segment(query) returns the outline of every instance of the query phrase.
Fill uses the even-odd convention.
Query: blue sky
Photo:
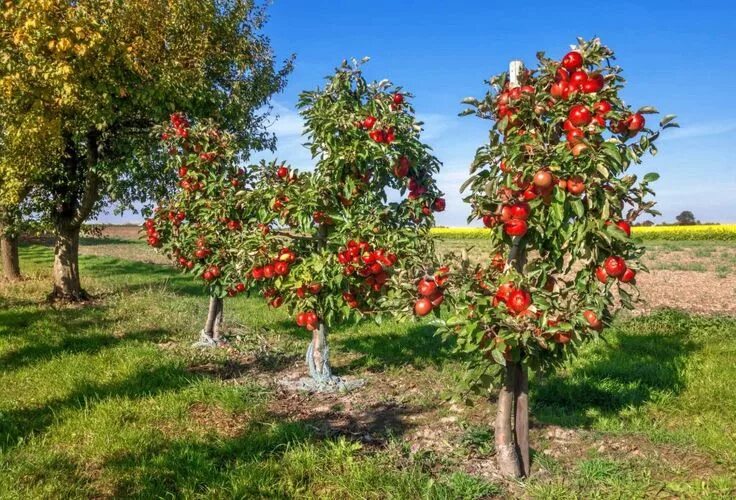
[[[438,225],[464,225],[468,210],[457,192],[476,147],[485,141],[489,123],[472,117],[458,118],[461,98],[485,93],[484,79],[505,69],[512,58],[534,65],[536,52],[542,50],[552,57],[561,57],[578,36],[588,38],[598,36],[615,51],[628,83],[623,98],[632,106],[653,105],[664,114],[675,113],[682,128],[664,131],[657,157],[649,158],[636,172],[658,171],[662,177],[655,185],[663,221],[672,221],[681,210],[691,210],[702,221],[736,222],[736,154],[733,149],[736,136],[736,104],[734,96],[736,73],[736,7],[729,2],[659,1],[574,2],[420,1],[275,0],[269,10],[271,18],[265,30],[280,58],[296,53],[295,68],[285,92],[275,97],[275,109],[280,118],[271,126],[279,139],[277,156],[303,169],[312,164],[300,138],[301,123],[294,109],[300,91],[322,85],[324,77],[345,58],[371,56],[364,72],[369,79],[387,78],[416,94],[412,104],[426,124],[423,137],[444,165],[438,180],[447,197],[447,211],[438,215]]]

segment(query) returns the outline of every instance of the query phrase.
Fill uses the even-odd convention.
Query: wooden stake
[[[521,473],[520,465],[512,428],[517,370],[513,364],[506,364],[504,382],[499,392],[497,403],[497,411],[494,429],[495,448],[499,471],[504,477],[519,477]]]
[[[528,375],[527,368],[520,363],[515,363],[516,372],[515,383],[515,403],[514,414],[515,420],[514,435],[516,443],[516,450],[521,471],[521,475],[525,477],[529,475],[530,471],[530,454],[528,437],[529,427],[528,400]]]
[[[528,476],[530,468],[528,430],[528,376],[526,368],[519,362],[510,363],[505,368],[504,384],[499,393],[497,414],[495,425],[495,439],[497,458],[501,474],[513,477]],[[526,254],[522,238],[515,237],[508,258],[508,263],[513,266],[518,273],[522,274],[526,261]],[[524,67],[522,61],[511,61],[509,68],[509,87],[514,88],[520,85]]]

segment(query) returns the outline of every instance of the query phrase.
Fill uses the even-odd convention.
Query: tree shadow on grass
[[[185,497],[195,494],[207,496],[208,492],[218,491],[231,498],[287,498],[278,484],[282,473],[279,463],[284,454],[311,440],[311,432],[301,423],[281,422],[253,422],[238,436],[233,438],[156,440],[141,449],[131,450],[112,457],[101,466],[110,471],[114,471],[113,477],[120,478],[116,481],[113,498],[135,497],[142,498]]]
[[[340,337],[335,340],[335,344],[344,350],[359,354],[359,357],[350,362],[345,368],[349,370],[358,370],[365,369],[378,372],[394,367],[410,366],[421,369],[431,366],[439,367],[452,357],[452,345],[435,334],[435,327],[427,324],[420,324],[409,328],[405,333],[395,333],[383,332],[358,336]]]
[[[113,336],[107,333],[94,333],[75,336],[71,335],[58,338],[41,336],[38,341],[4,353],[0,357],[0,366],[6,371],[14,370],[60,356],[70,354],[95,354],[125,342],[136,340],[148,342],[155,342],[166,336],[167,332],[161,329],[150,329],[119,337]],[[79,329],[94,325],[96,328],[111,322],[107,320],[87,320],[79,323],[65,324],[63,328],[73,328],[75,324]]]
[[[111,237],[106,236],[101,238],[91,237],[84,237],[80,238],[80,246],[96,246],[119,245],[140,245],[142,248],[145,243],[144,240],[139,240],[123,238]]]
[[[336,438],[345,437],[350,441],[364,440],[367,434],[376,432],[389,436],[401,435],[407,428],[405,418],[412,413],[407,408],[378,405],[353,416],[315,415],[293,419],[293,415],[269,414],[250,423],[237,436],[226,438],[210,435],[203,439],[185,438],[152,442],[149,446],[112,457],[102,465],[109,471],[114,471],[114,477],[124,478],[116,484],[115,497],[139,496],[145,498],[168,496],[185,497],[194,493],[205,494],[216,491],[229,498],[286,498],[295,491],[308,491],[310,483],[320,478],[322,468],[326,462],[336,463],[348,458],[344,451],[351,445],[340,445]],[[300,453],[300,446],[311,446],[308,452]]]
[[[93,255],[83,255],[79,258],[83,287],[85,276],[89,275],[104,283],[114,282],[116,289],[122,291],[130,293],[146,288],[166,286],[179,295],[200,296],[207,296],[202,284],[196,282],[194,276],[182,274],[172,266]],[[39,265],[51,265],[53,257],[52,249],[42,244],[24,245],[21,256],[23,261]],[[121,243],[130,243],[130,240],[120,240]]]
[[[376,404],[357,412],[345,413],[332,409],[323,412],[298,414],[292,411],[255,414],[236,435],[218,433],[218,422],[212,422],[211,430],[193,431],[185,421],[163,433],[153,429],[146,431],[148,437],[113,453],[104,453],[105,461],[90,464],[68,454],[62,446],[41,454],[43,461],[25,461],[21,473],[24,484],[44,482],[54,485],[64,484],[63,478],[77,478],[74,492],[84,491],[93,496],[156,498],[172,496],[181,497],[218,491],[229,498],[286,498],[285,493],[306,489],[313,480],[319,480],[321,466],[351,457],[344,450],[356,450],[333,440],[339,437],[363,441],[369,433],[378,437],[372,444],[382,447],[382,437],[402,435],[411,425],[405,418],[415,412],[411,408],[388,404]],[[45,406],[4,412],[0,425],[0,435],[9,447],[20,446],[32,434],[41,432],[63,419],[75,417],[79,412],[113,398],[148,398],[181,391],[198,380],[179,366],[171,364],[141,370],[125,380],[104,384],[89,382],[76,387],[68,396],[51,401]],[[310,447],[305,453],[299,453],[302,445]],[[105,430],[92,428],[89,432],[105,432]],[[139,425],[122,421],[120,425]],[[301,483],[294,489],[293,480]],[[297,457],[284,458],[295,452]]]
[[[26,336],[29,329],[35,328],[42,323],[53,324],[55,329],[53,335],[59,335],[72,334],[76,331],[82,330],[105,322],[104,316],[107,310],[107,306],[95,305],[82,308],[55,308],[30,301],[9,301],[6,305],[3,300],[2,306],[8,305],[0,310],[0,337],[21,336]]]
[[[53,247],[48,245],[43,245],[36,243],[31,244],[25,243],[21,243],[19,246],[22,267],[25,262],[31,262],[35,264],[46,264],[51,265],[53,258]]]
[[[618,325],[606,336],[611,343],[600,342],[587,347],[581,352],[579,360],[543,379],[534,380],[531,385],[532,412],[537,421],[571,427],[590,426],[602,417],[615,417],[625,410],[641,407],[659,397],[679,393],[684,389],[683,369],[688,356],[700,347],[692,338],[692,323],[685,314],[672,311],[662,311],[649,316],[632,319]]]
[[[201,283],[196,283],[194,276],[182,274],[172,267],[164,265],[97,256],[85,256],[80,258],[82,273],[88,272],[98,280],[104,282],[114,281],[116,290],[120,292],[133,293],[137,291],[154,287],[159,288],[164,287],[179,295],[202,297],[208,295]],[[121,282],[121,277],[125,277],[125,280]]]
[[[423,413],[423,408],[409,406],[393,402],[375,402],[365,406],[354,407],[347,411],[342,409],[340,404],[329,408],[327,404],[316,408],[309,404],[304,404],[302,400],[298,398],[282,399],[276,405],[270,416],[277,420],[295,421],[305,425],[317,435],[322,438],[334,438],[342,436],[374,444],[380,446],[387,437],[399,437],[416,426],[410,417]]]

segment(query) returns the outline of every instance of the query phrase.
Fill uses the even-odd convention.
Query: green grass
[[[736,355],[736,321],[724,318],[690,317],[683,313],[665,312],[619,324],[611,334],[606,336],[606,342],[587,346],[581,356],[554,374],[533,385],[534,414],[541,420],[566,426],[583,427],[614,433],[642,432],[655,441],[693,446],[715,452],[721,461],[736,467],[736,426],[723,416],[736,414],[736,366],[729,361]]]
[[[695,497],[727,497],[736,487],[736,319],[694,316],[670,311],[618,322],[602,342],[585,347],[582,356],[546,378],[533,378],[531,398],[534,428],[556,425],[641,444],[645,450],[669,450],[666,460],[595,452],[595,438],[559,460],[537,452],[534,461],[535,474],[522,485],[495,483],[467,472],[463,464],[472,456],[492,461],[491,424],[482,398],[477,408],[460,416],[461,431],[452,440],[453,453],[411,452],[408,430],[398,425],[381,446],[363,445],[352,436],[325,435],[312,420],[273,411],[278,395],[254,375],[269,376],[300,361],[307,339],[283,312],[264,309],[259,299],[239,298],[227,301],[226,316],[236,327],[235,347],[253,355],[232,359],[225,352],[201,353],[189,349],[206,311],[206,297],[191,279],[162,266],[97,255],[80,258],[85,284],[98,299],[86,308],[53,308],[42,301],[48,291],[49,248],[33,246],[22,248],[23,270],[34,278],[0,291],[0,498],[176,497],[207,498],[477,498],[526,495],[537,498],[634,498],[662,493]],[[402,388],[396,397],[374,388],[371,398],[396,404],[407,418],[428,415],[429,423],[449,413],[444,391],[451,392],[461,364],[425,323],[346,326],[332,333],[335,368],[341,375],[376,377]],[[703,470],[685,459],[694,453],[712,469],[702,481]]]

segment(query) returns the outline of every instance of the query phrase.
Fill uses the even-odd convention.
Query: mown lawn
[[[583,357],[553,375],[532,381],[534,467],[532,477],[522,483],[506,483],[493,476],[491,404],[479,398],[475,407],[460,407],[447,398],[457,394],[453,383],[462,365],[424,323],[366,325],[333,333],[333,359],[340,375],[365,377],[369,384],[349,400],[340,395],[326,399],[286,394],[273,383],[284,374],[298,372],[306,338],[281,311],[267,310],[260,300],[241,298],[228,301],[227,317],[234,333],[234,350],[202,353],[189,349],[205,313],[206,299],[197,285],[166,266],[124,259],[126,244],[136,253],[148,251],[137,243],[115,241],[106,257],[103,243],[81,261],[85,284],[97,299],[86,307],[54,308],[44,303],[51,253],[45,246],[24,247],[21,262],[31,279],[15,285],[0,284],[0,498],[162,497],[245,498],[476,498],[499,496],[524,496],[538,498],[632,498],[656,495],[727,498],[736,492],[736,318],[700,317],[670,310],[619,321],[602,342],[586,348]],[[356,417],[347,430],[326,432],[322,416]],[[355,416],[372,415],[370,427]]]

